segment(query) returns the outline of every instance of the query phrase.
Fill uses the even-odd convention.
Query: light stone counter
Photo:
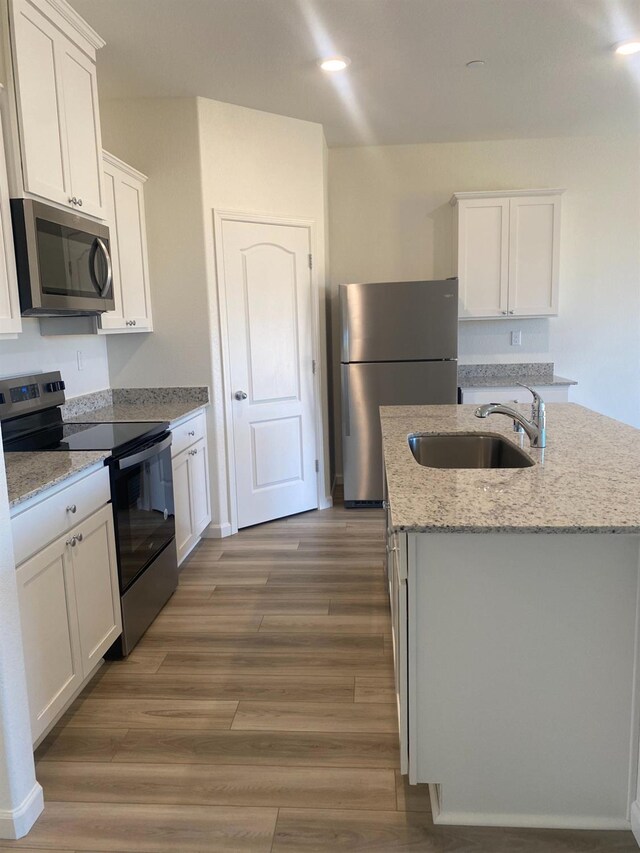
[[[171,425],[182,418],[201,409],[206,403],[183,402],[169,401],[163,402],[150,401],[138,403],[116,403],[84,412],[66,419],[69,423],[138,422],[167,422]]]
[[[71,476],[103,461],[110,455],[107,451],[44,452],[14,452],[5,454],[5,460],[9,501],[11,508],[58,484]]]
[[[528,439],[514,432],[509,417],[496,414],[484,420],[475,418],[475,405],[381,407],[383,442],[392,525],[395,530],[423,532],[498,533],[640,533],[640,431],[575,404],[547,404],[547,448],[543,451],[530,448]],[[536,463],[533,467],[518,469],[436,469],[421,466],[414,460],[406,440],[412,432],[449,433],[470,431],[499,433],[522,447]],[[522,405],[519,409],[527,415],[530,407]]]
[[[208,388],[200,386],[192,387],[121,389],[108,389],[68,400],[63,409],[63,415],[66,422],[90,423],[117,422],[168,422],[172,425],[182,418],[197,411],[209,403]]]

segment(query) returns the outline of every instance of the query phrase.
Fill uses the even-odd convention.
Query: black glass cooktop
[[[4,450],[8,452],[14,451],[109,451],[115,454],[119,454],[167,430],[168,423],[132,422],[112,423],[59,423],[13,438],[5,444]]]

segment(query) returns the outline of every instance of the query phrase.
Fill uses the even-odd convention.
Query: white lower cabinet
[[[531,403],[531,392],[521,386],[497,386],[493,387],[462,388],[462,404],[481,404],[494,402],[507,403]],[[568,402],[571,385],[556,385],[554,386],[536,386],[536,390],[541,394],[546,403],[557,402]]]
[[[79,631],[82,667],[85,674],[90,672],[121,633],[121,617],[112,507],[110,503],[78,525],[77,544],[71,548]]]
[[[37,741],[59,716],[121,632],[121,617],[112,508],[110,503],[73,525],[54,541],[23,562],[16,570],[33,741]]]
[[[32,736],[34,742],[60,712],[82,683],[82,670],[77,612],[70,548],[66,543],[66,537],[62,537],[16,569],[30,712]]]
[[[178,562],[180,565],[200,539],[202,532],[211,520],[211,513],[207,445],[204,433],[205,425],[204,413],[199,414],[183,422],[172,429],[174,435],[173,456],[172,460],[173,472],[176,536]]]
[[[390,513],[387,509],[387,568],[389,587],[396,701],[397,705],[400,752],[400,769],[402,774],[408,774],[409,739],[408,716],[408,632],[407,609],[407,538],[405,533],[395,533],[391,529]]]

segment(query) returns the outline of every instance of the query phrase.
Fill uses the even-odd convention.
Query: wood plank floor
[[[45,790],[46,810],[28,837],[20,842],[0,842],[0,851],[179,853],[239,851],[302,853],[337,851],[423,851],[427,853],[543,853],[630,853],[637,850],[632,834],[434,827],[426,786],[409,787],[399,772],[388,606],[384,574],[384,523],[379,510],[349,511],[339,506],[248,529],[231,539],[203,541],[184,566],[179,589],[128,660],[106,664],[37,752],[37,775]]]

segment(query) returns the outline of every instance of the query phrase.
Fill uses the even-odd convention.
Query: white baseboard
[[[201,534],[202,538],[212,538],[216,539],[221,538],[225,538],[232,535],[232,528],[230,523],[224,523],[222,524],[210,524]]]
[[[506,827],[523,828],[536,828],[586,830],[628,830],[633,828],[627,819],[603,816],[567,815],[542,814],[538,815],[528,814],[512,814],[461,812],[450,812],[440,808],[433,818],[434,824],[444,825]]]
[[[0,810],[0,839],[16,840],[26,836],[44,809],[43,790],[39,783],[35,782],[33,787],[27,796],[19,806],[12,810]]]
[[[630,816],[631,822],[631,828],[636,841],[640,848],[640,802],[637,800],[632,803]]]

